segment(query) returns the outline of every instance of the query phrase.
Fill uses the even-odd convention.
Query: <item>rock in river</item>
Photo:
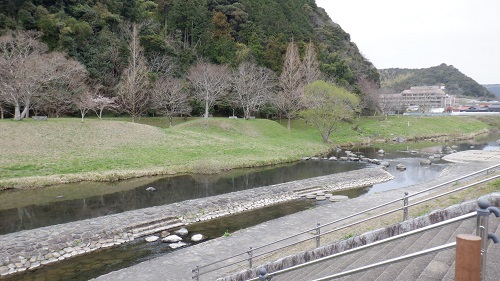
[[[158,240],[160,238],[157,236],[149,236],[145,238],[145,241],[148,242],[154,242]]]
[[[420,161],[420,165],[431,165],[432,163],[433,162],[429,159],[421,159]]]
[[[331,197],[330,200],[332,202],[336,202],[343,201],[349,199],[348,196],[339,195],[335,195]]]
[[[198,242],[204,239],[204,236],[201,234],[196,234],[191,237],[191,241],[196,242]]]
[[[174,233],[180,236],[186,236],[188,234],[188,230],[185,228],[181,228],[181,229],[174,231]]]
[[[176,242],[178,243],[173,243],[169,245],[170,248],[175,249],[188,245],[186,243],[182,242]]]
[[[170,243],[174,243],[178,242],[182,240],[182,238],[176,235],[170,235],[166,237],[161,240],[163,242]]]

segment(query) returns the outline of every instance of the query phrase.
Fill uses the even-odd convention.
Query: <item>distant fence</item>
[[[452,112],[451,115],[454,116],[468,116],[485,115],[500,115],[500,112]]]
[[[436,117],[443,116],[485,116],[483,115],[492,116],[496,116],[500,115],[500,112],[461,112],[441,113],[423,113],[411,112],[407,112],[402,114],[405,116],[419,116],[417,117],[426,116]]]

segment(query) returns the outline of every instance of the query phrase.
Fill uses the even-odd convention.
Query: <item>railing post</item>
[[[494,213],[496,217],[500,217],[500,210],[494,207],[491,207],[489,202],[485,199],[479,199],[478,202],[477,218],[476,233],[477,236],[481,237],[481,280],[486,280],[486,272],[488,239],[491,238],[495,243],[499,243],[499,238],[494,234],[489,234],[489,214]]]
[[[252,263],[253,251],[251,246],[248,252],[249,258],[248,257],[249,265],[249,269],[253,268],[252,267]]]
[[[192,280],[193,279],[197,281],[199,281],[199,271],[200,267],[198,265],[195,270],[194,268],[191,272],[195,274],[192,276]]]
[[[475,235],[467,234],[459,234],[456,238],[456,246],[455,269],[455,281],[479,281],[481,277],[481,237]]]
[[[271,280],[271,277],[268,277],[267,271],[266,268],[262,267],[259,270],[259,277],[258,275],[259,281],[262,281]]]
[[[488,205],[484,208],[479,202],[480,207],[477,211],[476,235],[480,237],[482,241],[481,244],[481,280],[485,280],[485,272],[486,260],[487,248],[489,223],[489,217],[490,213],[487,209]]]
[[[320,223],[317,223],[316,234],[316,248],[319,248],[320,246]]]
[[[403,207],[404,205],[403,214],[403,221],[406,221],[408,218],[408,194],[410,193],[406,192],[404,193],[403,202]]]

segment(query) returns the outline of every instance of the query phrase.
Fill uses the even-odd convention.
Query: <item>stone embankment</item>
[[[76,256],[90,253],[94,251],[119,245],[150,234],[187,225],[194,222],[208,220],[220,217],[297,199],[308,191],[320,189],[333,190],[363,187],[390,180],[392,175],[380,168],[368,168],[359,170],[302,180],[198,199],[126,212],[90,219],[13,233],[0,236],[0,275],[3,276],[31,270]]]

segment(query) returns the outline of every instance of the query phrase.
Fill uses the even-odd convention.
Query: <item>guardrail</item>
[[[500,164],[498,164],[454,179],[411,194],[405,193],[403,198],[393,200],[385,203],[345,217],[338,219],[322,225],[318,223],[316,227],[307,229],[303,231],[267,244],[256,247],[250,247],[248,251],[245,251],[214,262],[199,266],[192,270],[193,275],[192,278],[198,281],[201,276],[208,273],[245,262],[247,262],[249,268],[252,268],[254,259],[307,241],[312,239],[316,240],[316,247],[321,246],[321,236],[322,236],[374,219],[403,210],[403,220],[407,219],[410,207],[456,192],[499,178],[500,175],[498,175],[440,194],[427,198],[411,204],[408,203],[408,199],[456,182],[483,173],[487,174],[491,171],[500,168]],[[322,233],[320,229],[355,217],[387,206],[402,201],[404,206],[393,209],[374,216],[351,223]],[[312,238],[310,237],[281,246],[273,248],[270,247],[277,244],[312,232],[316,233]],[[272,248],[256,255],[255,251],[266,248]],[[208,268],[226,262],[226,264],[214,268],[208,269]],[[228,262],[239,257],[239,260]],[[240,257],[245,256],[245,258]]]
[[[398,235],[394,236],[381,240],[368,244],[364,245],[328,256],[288,268],[268,274],[260,274],[267,277],[271,277],[311,265],[316,263],[335,258],[356,252],[364,250],[383,244],[407,237],[415,234],[420,233],[439,227],[443,226],[477,216],[475,213],[470,213],[452,219],[434,224]],[[392,263],[396,261],[394,258],[393,260],[389,260],[379,264],[362,267],[355,269],[339,273],[331,276],[334,278],[352,274],[373,268],[375,267],[384,265],[388,263]],[[259,280],[259,277],[251,279],[247,281],[252,281]]]
[[[247,281],[269,280],[274,276],[308,266],[314,264],[356,252],[364,250],[416,234],[474,217],[477,217],[476,230],[476,235],[481,238],[481,267],[480,276],[481,280],[486,280],[487,241],[491,238],[495,243],[499,243],[500,239],[494,234],[488,232],[489,227],[489,216],[493,213],[497,218],[500,217],[500,210],[495,207],[491,207],[487,200],[481,199],[478,202],[478,211],[460,216],[401,234],[348,250],[311,261],[268,274],[264,268],[260,268],[260,275]],[[312,281],[318,281],[329,280],[361,272],[378,267],[417,257],[434,252],[452,248],[456,246],[456,242],[446,244],[442,245],[406,255],[372,264],[334,274],[314,280]]]

